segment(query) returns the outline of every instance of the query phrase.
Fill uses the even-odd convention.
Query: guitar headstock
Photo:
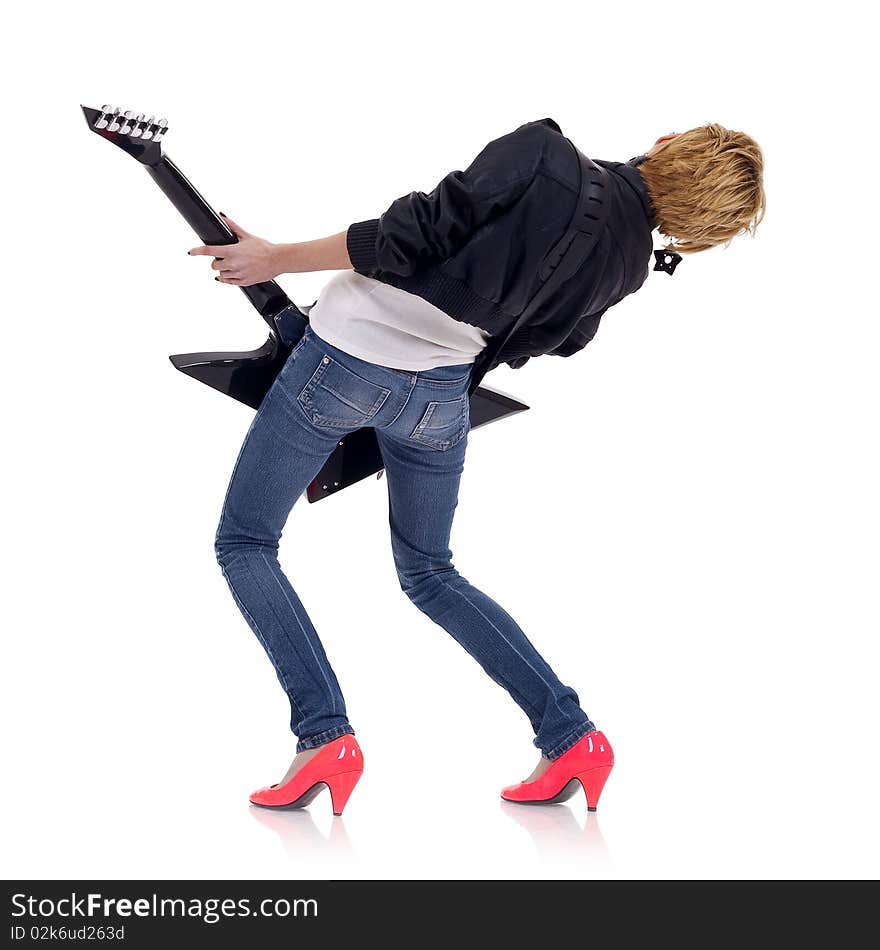
[[[168,129],[168,124],[166,120],[122,110],[117,107],[105,105],[100,110],[81,106],[87,122],[93,132],[112,142],[140,162],[149,165],[157,163],[161,157],[161,142]]]

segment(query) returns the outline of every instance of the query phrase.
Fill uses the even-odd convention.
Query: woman
[[[218,282],[243,287],[285,274],[338,269],[309,314],[309,323],[253,420],[232,473],[216,535],[216,554],[238,607],[266,650],[290,702],[298,752],[281,782],[252,793],[251,802],[268,807],[301,807],[327,785],[335,814],[341,814],[364,766],[338,683],[307,613],[276,559],[281,532],[295,503],[346,433],[374,426],[387,476],[392,549],[402,589],[417,606],[451,634],[511,696],[530,720],[542,757],[530,777],[501,791],[505,800],[527,803],[564,801],[581,785],[594,810],[614,760],[610,744],[581,708],[576,692],[561,681],[506,610],[455,571],[448,546],[468,439],[470,370],[491,337],[509,330],[555,263],[579,198],[579,154],[552,119],[532,121],[489,143],[464,172],[453,171],[429,194],[413,192],[393,202],[380,218],[357,223],[332,237],[296,244],[271,244],[226,219],[239,240],[236,245],[195,247],[189,253],[212,256]],[[518,368],[535,355],[571,356],[590,341],[604,312],[645,282],[654,227],[673,239],[666,251],[698,252],[754,230],[764,214],[763,155],[751,137],[711,124],[659,138],[650,151],[624,163],[592,160],[605,171],[603,193],[611,211],[587,260],[508,341],[495,360]]]

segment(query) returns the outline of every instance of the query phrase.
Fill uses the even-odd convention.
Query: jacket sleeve
[[[409,277],[425,259],[448,259],[484,223],[513,204],[525,192],[538,170],[548,129],[562,131],[551,118],[528,123],[489,143],[465,170],[451,172],[428,194],[415,191],[394,201],[381,217],[352,224],[347,231],[347,250],[355,270],[370,277],[379,270]]]

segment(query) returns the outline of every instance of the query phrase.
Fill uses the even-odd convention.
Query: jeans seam
[[[242,610],[245,616],[264,648],[279,676],[287,696],[301,718],[303,718],[303,712],[293,696],[282,667],[277,661],[273,652],[255,619],[237,593],[224,566],[221,563],[221,571],[229,586],[235,600]]]
[[[399,411],[395,416],[384,428],[389,428],[398,420],[408,404],[416,386],[417,376],[411,381],[410,389]]]
[[[329,694],[331,705],[331,714],[336,715],[335,697],[333,694],[333,689],[323,665],[318,657],[314,646],[294,606],[291,602],[279,579],[277,577],[263,551],[261,549],[260,554],[269,571],[282,593],[286,602],[290,608],[298,623],[302,632],[303,637],[309,646],[316,663],[320,670]],[[288,636],[288,640],[292,643],[292,639]]]
[[[215,534],[215,549],[222,533],[222,529],[226,516],[228,503],[234,481],[249,440],[255,428],[258,419],[263,413],[264,400],[251,422],[241,445],[229,480],[221,509],[220,521]]]
[[[549,691],[550,695],[554,694],[551,686],[544,678],[504,635],[492,621],[469,598],[456,588],[451,585],[445,578],[434,572],[438,579],[463,599],[495,630],[498,635],[508,646],[522,661],[533,672]],[[558,701],[554,695],[554,701],[558,707]]]
[[[268,604],[287,640],[293,650],[294,654],[298,657],[304,669],[309,668],[302,661],[294,641],[287,632],[285,627],[274,608],[271,599],[262,588],[256,576],[248,564],[247,555],[243,555],[243,559],[246,569],[253,580],[256,588],[260,591]],[[322,689],[321,684],[314,675],[315,674],[309,673],[319,690]]]
[[[520,704],[520,708],[526,707],[532,710],[535,715],[535,719],[541,720],[542,716],[541,711],[535,706],[502,674],[495,670],[493,675],[504,681],[505,687],[512,696],[518,696],[522,702]],[[527,712],[526,714],[532,724],[532,716]]]
[[[450,590],[456,593],[478,613],[498,634],[501,638],[534,673],[547,688],[552,696],[553,692],[550,686],[537,670],[534,669],[531,665],[507,639],[488,617],[465,595],[451,584],[446,578],[435,571],[432,571],[435,577]],[[538,716],[536,718],[544,719],[541,711],[530,702],[526,700],[526,705],[533,709]],[[524,699],[527,699],[517,689],[512,691],[517,693]]]

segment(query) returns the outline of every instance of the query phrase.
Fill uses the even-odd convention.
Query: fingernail
[[[187,251],[187,255],[191,255],[191,252],[189,251]]]
[[[216,277],[215,275],[215,281],[219,281],[219,277]]]
[[[221,212],[219,212],[220,216],[224,217],[228,217],[227,216],[225,213]]]

